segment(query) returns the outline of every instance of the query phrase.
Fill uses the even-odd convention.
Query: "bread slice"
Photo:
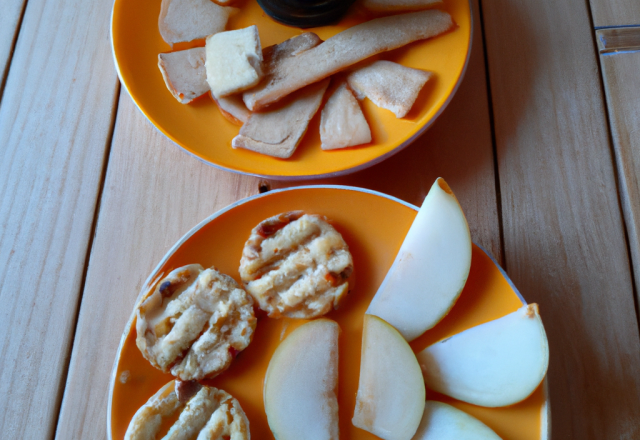
[[[286,64],[285,60],[296,57],[308,50],[319,45],[323,41],[314,33],[310,32],[306,32],[275,45],[263,49],[263,71],[264,75],[261,84],[269,83],[275,81],[279,78],[286,76]],[[260,90],[260,86],[243,92],[243,99],[248,108],[253,101],[254,94]]]
[[[320,127],[321,145],[322,150],[330,150],[344,148],[363,144],[371,142],[371,131],[358,102],[351,92],[347,87],[346,83],[342,83],[329,98],[322,111]]]
[[[232,95],[232,96],[216,98],[212,95],[211,96],[214,101],[225,118],[236,125],[242,125],[247,122],[251,114],[245,106],[240,96],[241,95]]]
[[[306,131],[309,122],[317,111],[322,101],[322,98],[330,80],[328,80],[313,84],[299,91],[293,95],[280,107],[270,111],[259,113],[253,113],[247,122],[241,129],[239,135],[232,140],[232,148],[242,148],[278,158],[289,158],[294,152]]]
[[[403,46],[414,41],[433,37],[453,28],[454,22],[448,13],[437,10],[428,10],[379,18],[357,25],[335,35],[323,43],[296,56],[283,59],[279,67],[280,74],[272,76],[268,81],[263,81],[253,90],[244,96],[245,105],[252,111],[257,111],[276,102],[288,94],[305,86],[323,79],[358,62],[376,54]]]
[[[230,14],[238,9],[220,6],[209,0],[162,0],[158,26],[160,33],[165,42],[172,46],[176,43],[192,41],[198,39],[203,39],[210,35],[224,31]]]
[[[186,104],[209,91],[209,86],[206,81],[205,64],[205,52],[204,48],[194,48],[186,50],[167,53],[162,53],[158,55],[158,66],[161,72],[167,87],[174,97],[181,103]]]
[[[366,97],[378,106],[392,111],[398,119],[404,117],[411,109],[421,89],[433,74],[429,72],[411,68],[389,61],[380,60],[353,72],[347,77],[348,83],[360,101]]]
[[[372,11],[381,12],[385,12],[406,11],[423,9],[437,4],[441,4],[443,0],[361,0],[360,4],[365,8]]]
[[[243,91],[258,84],[263,74],[262,67],[263,55],[257,26],[253,25],[246,28],[223,32],[207,37],[206,44],[206,71],[207,79],[213,95],[217,97],[223,97]]]

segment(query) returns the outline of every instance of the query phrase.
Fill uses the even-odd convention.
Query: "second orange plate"
[[[298,209],[327,216],[348,244],[353,255],[355,270],[355,286],[339,311],[331,311],[326,317],[337,321],[342,330],[339,342],[339,371],[340,439],[345,440],[368,440],[376,437],[351,425],[359,376],[363,315],[394,259],[418,209],[398,199],[371,191],[348,187],[313,186],[276,191],[243,200],[213,215],[194,228],[173,247],[150,276],[146,285],[151,286],[172,269],[191,263],[198,263],[206,267],[213,266],[239,280],[238,269],[243,247],[253,227],[266,218],[279,213]],[[410,344],[416,352],[435,342],[477,325],[503,316],[520,308],[524,301],[505,274],[480,247],[474,246],[470,275],[461,296],[449,314],[435,327]],[[268,364],[275,349],[290,332],[306,320],[260,318],[252,343],[234,361],[228,370],[207,383],[225,390],[237,398],[250,420],[251,437],[257,439],[273,439],[263,407],[263,381]],[[162,386],[173,378],[153,368],[142,356],[135,343],[135,320],[133,315],[124,332],[112,374],[109,399],[108,430],[110,440],[122,440],[130,420],[138,408]],[[504,440],[547,440],[549,424],[545,381],[529,398],[518,404],[503,408],[485,408],[464,403],[427,390],[427,399],[447,402],[475,416],[489,426]]]
[[[421,41],[375,57],[397,62],[405,66],[432,71],[435,75],[422,90],[411,112],[403,119],[398,119],[389,111],[378,108],[367,99],[363,104],[363,110],[372,130],[373,143],[364,146],[334,151],[322,151],[320,147],[319,126],[319,112],[310,123],[307,133],[293,156],[285,161],[245,150],[232,150],[231,141],[238,133],[239,127],[229,122],[223,117],[210,97],[206,95],[186,105],[180,104],[167,90],[157,65],[159,53],[172,51],[171,47],[161,39],[158,29],[158,22],[161,0],[115,0],[111,27],[113,51],[117,70],[121,81],[139,108],[158,129],[188,152],[210,165],[237,172],[280,179],[292,179],[326,177],[349,173],[377,163],[400,150],[423,132],[444,109],[454,93],[463,75],[468,58],[472,24],[469,0],[447,0],[438,8],[450,12],[458,26],[454,31],[430,40]],[[265,15],[255,0],[239,0],[233,4],[241,10],[230,19],[227,29],[237,29],[257,24],[263,48],[278,43],[301,33],[301,29],[280,25]],[[362,11],[356,3],[345,18],[336,25],[310,29],[324,40],[347,28],[372,18]],[[176,44],[173,51],[204,45],[204,41]]]

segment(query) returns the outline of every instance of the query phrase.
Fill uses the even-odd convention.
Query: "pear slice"
[[[440,402],[427,400],[423,417],[416,433],[412,440],[501,440],[501,438],[492,430],[478,419],[450,405]]]
[[[459,296],[467,280],[471,264],[472,244],[468,225],[463,212],[456,198],[444,179],[438,178],[427,195],[412,225],[403,242],[395,260],[372,301],[366,313],[378,316],[392,325],[409,341],[413,340],[429,329],[435,326],[452,308]]]
[[[337,391],[338,381],[338,339],[340,328],[336,322],[326,319],[319,319],[304,324],[288,336],[277,348],[270,361],[265,378],[264,387],[264,403],[269,426],[277,440],[337,440],[339,436]]]
[[[537,304],[530,304],[506,316],[469,329],[454,336],[431,345],[417,355],[424,374],[427,387],[465,402],[487,407],[498,407],[511,405],[526,399],[542,382],[548,367],[549,353],[547,337],[540,317]]]
[[[361,365],[355,412],[352,421],[353,425],[369,432],[385,440],[408,440],[414,435],[422,417],[425,403],[425,389],[419,364],[410,346],[398,331],[380,318],[370,315],[365,315],[364,322]]]

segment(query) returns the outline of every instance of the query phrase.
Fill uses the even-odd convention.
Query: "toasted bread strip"
[[[391,111],[399,118],[405,117],[412,107],[421,89],[432,76],[431,72],[406,67],[390,61],[380,60],[353,72],[347,78],[348,83],[355,93],[357,98],[361,100],[367,97],[378,106]]]
[[[158,55],[158,66],[161,72],[167,87],[174,97],[181,103],[186,104],[209,91],[209,86],[206,81],[206,74],[204,66],[205,60],[205,52],[204,48],[195,48],[171,53],[162,53]]]
[[[323,108],[320,127],[321,147],[324,150],[330,150],[344,148],[363,144],[371,142],[372,138],[370,129],[358,102],[351,92],[347,87],[346,83],[342,83],[329,99]]]
[[[232,148],[243,148],[267,155],[280,158],[288,158],[292,155],[306,131],[309,122],[317,111],[322,101],[323,95],[329,83],[329,79],[309,86],[294,95],[281,107],[270,111],[259,113],[253,113],[247,122],[241,129],[239,135],[232,140]]]
[[[225,118],[236,125],[242,125],[247,122],[251,114],[246,108],[242,100],[239,95],[234,95],[226,97],[215,98],[211,93],[212,98]]]
[[[230,14],[238,9],[220,6],[209,0],[162,0],[158,24],[160,33],[165,42],[173,46],[174,43],[185,42],[204,38],[208,36],[225,30],[226,24]]]
[[[286,73],[282,68],[283,62],[286,58],[295,57],[308,50],[319,45],[323,41],[314,33],[310,32],[306,32],[299,35],[272,46],[267,47],[263,51],[263,68],[264,74],[263,81],[266,82],[278,77],[282,76]]]
[[[455,25],[449,13],[437,10],[428,10],[375,19],[352,27],[330,38],[325,42],[296,56],[283,59],[279,67],[279,74],[261,82],[258,86],[244,93],[243,98],[250,111],[257,111],[277,101],[290,93],[307,85],[321,80],[360,61],[376,54],[403,46],[414,41],[433,37],[447,31]]]
[[[426,8],[437,4],[441,4],[443,0],[362,0],[360,3],[363,7],[369,10],[379,12],[404,11],[417,10]]]

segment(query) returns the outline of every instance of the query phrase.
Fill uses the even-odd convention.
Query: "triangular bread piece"
[[[294,152],[306,131],[309,122],[317,111],[322,101],[322,98],[330,80],[329,79],[313,84],[297,92],[282,106],[274,110],[258,113],[253,113],[247,122],[241,129],[239,135],[232,140],[232,148],[242,148],[278,158],[289,158]]]
[[[401,11],[407,11],[423,9],[437,4],[441,4],[443,0],[362,0],[360,4],[365,8],[369,10],[378,12]]]
[[[398,118],[402,118],[409,112],[422,88],[432,75],[431,72],[406,67],[393,62],[380,60],[351,73],[347,79],[349,85],[355,93],[357,98],[361,100],[367,97],[378,106],[392,111]]]
[[[206,80],[206,74],[204,66],[205,60],[205,51],[203,47],[168,53],[162,53],[158,55],[158,66],[161,72],[167,87],[174,97],[181,103],[186,104],[210,90]]]
[[[371,131],[358,102],[351,92],[347,87],[346,83],[342,83],[329,98],[322,111],[320,127],[321,147],[324,150],[330,150],[344,148],[363,144],[371,142]]]
[[[215,97],[211,94],[212,99],[215,101],[224,117],[231,122],[237,125],[242,125],[247,122],[251,114],[245,106],[240,96],[241,95],[233,95],[226,97]]]
[[[209,0],[162,0],[158,26],[160,33],[165,42],[171,45],[175,43],[192,41],[198,39],[203,39],[210,35],[224,31],[230,14],[237,9],[221,6]]]

